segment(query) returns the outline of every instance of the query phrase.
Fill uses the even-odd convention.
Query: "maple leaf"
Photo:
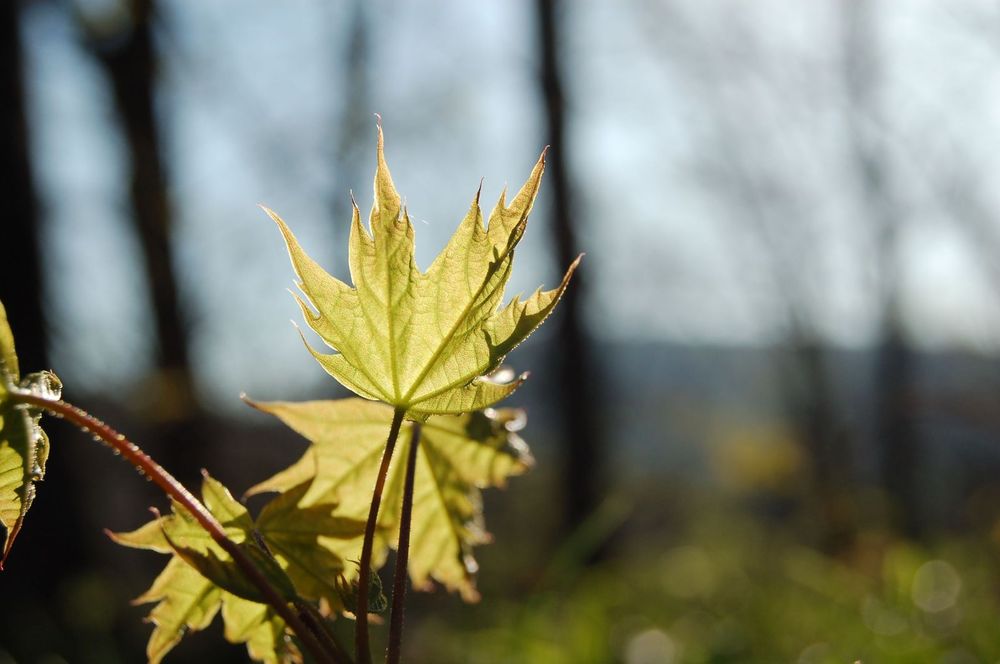
[[[251,658],[255,661],[273,664],[297,660],[298,651],[287,635],[284,622],[269,606],[245,600],[223,590],[204,577],[178,557],[173,557],[147,591],[133,601],[137,604],[157,602],[147,618],[155,626],[147,645],[147,659],[152,664],[157,664],[177,645],[186,632],[203,630],[210,624],[221,608],[224,624],[224,637],[231,643],[245,643]],[[140,545],[137,540],[133,545],[142,548],[154,548]]]
[[[0,560],[1,571],[36,494],[35,483],[43,479],[49,448],[48,437],[39,425],[41,414],[39,410],[15,403],[8,397],[13,390],[30,391],[50,398],[59,399],[62,385],[53,373],[45,371],[21,377],[13,337],[2,302],[0,302],[0,522],[5,532]]]
[[[490,541],[483,524],[480,488],[504,485],[508,477],[524,472],[534,462],[525,444],[516,433],[523,422],[523,412],[509,409],[457,415],[430,416],[422,426],[415,475],[413,516],[408,570],[415,587],[426,587],[432,578],[471,601],[478,598],[474,580],[476,566],[471,547]],[[393,416],[392,407],[359,399],[345,399],[336,401],[248,403],[275,416],[312,443],[302,458],[290,467],[250,489],[250,494],[272,491],[284,491],[311,481],[300,505],[336,504],[339,516],[361,520],[366,517],[386,431]],[[405,422],[400,437],[405,452],[396,455],[391,463],[378,524],[379,565],[398,531],[405,464],[412,423]],[[346,560],[355,555],[335,541],[324,539],[323,544]]]
[[[323,355],[309,346],[310,352],[331,376],[360,396],[389,404],[419,418],[428,414],[462,413],[490,406],[515,390],[527,375],[504,381],[490,376],[505,356],[545,320],[563,293],[580,259],[573,261],[557,289],[536,291],[524,301],[517,296],[501,309],[505,286],[511,273],[515,249],[524,232],[545,165],[544,151],[525,184],[509,204],[502,193],[484,228],[478,191],[454,235],[426,272],[420,271],[414,260],[414,230],[393,183],[384,157],[383,134],[379,125],[374,202],[367,229],[363,227],[358,207],[354,203],[349,245],[349,261],[353,288],[330,275],[306,254],[285,222],[270,209],[263,208],[281,228],[304,299],[295,295],[307,323],[336,353]]]
[[[177,644],[185,632],[206,628],[221,608],[227,641],[246,644],[254,661],[276,662],[294,659],[297,652],[286,635],[284,621],[260,598],[258,589],[250,583],[227,554],[183,507],[175,505],[171,515],[159,517],[131,532],[110,534],[119,544],[173,555],[150,589],[136,599],[136,603],[158,602],[148,617],[155,626],[146,649],[150,662],[158,662]],[[333,506],[320,504],[306,510],[296,506],[308,489],[308,484],[293,487],[267,504],[255,520],[224,486],[206,474],[202,489],[204,504],[221,523],[228,538],[240,545],[276,589],[289,600],[295,597],[325,601],[334,609],[342,608],[335,579],[344,571],[343,559],[317,543],[320,538],[336,541],[357,539],[363,531],[364,523],[332,516]]]

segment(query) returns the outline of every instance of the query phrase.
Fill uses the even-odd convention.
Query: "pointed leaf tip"
[[[263,211],[276,223],[280,226],[284,226],[285,224],[281,218],[274,210],[263,204],[258,204],[258,207]]]

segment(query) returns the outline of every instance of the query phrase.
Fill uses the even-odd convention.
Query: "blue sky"
[[[839,2],[593,2],[567,3],[565,55],[576,210],[589,283],[588,324],[598,338],[741,344],[778,342],[786,329],[788,292],[795,292],[810,324],[832,343],[863,346],[873,340],[879,316],[870,212],[864,207],[847,146]],[[351,190],[367,209],[374,162],[374,118],[365,135],[348,137],[359,159],[342,173],[331,167],[345,107],[346,9],[315,1],[285,3],[187,0],[162,4],[160,109],[177,221],[176,252],[186,309],[192,318],[200,387],[214,400],[231,403],[241,389],[269,398],[323,380],[288,321],[299,316],[288,293],[293,277],[277,232],[255,205],[264,202],[283,215],[313,254],[342,277],[347,218],[342,213]],[[895,251],[908,330],[918,346],[1000,349],[1000,288],[983,247],[942,205],[935,187],[948,173],[972,173],[970,189],[1000,228],[1000,198],[996,193],[1000,115],[1000,16],[995,5],[982,2],[876,4],[879,115],[865,125],[888,159],[901,228]],[[369,4],[375,28],[368,113],[384,116],[390,165],[416,226],[418,262],[425,267],[448,237],[482,178],[489,207],[505,184],[518,187],[544,144],[536,79],[532,4],[524,1],[402,3],[382,0]],[[45,248],[57,367],[77,384],[127,386],[148,369],[149,323],[133,238],[128,231],[123,153],[104,81],[77,44],[73,26],[56,5],[35,2],[25,16],[33,153],[47,224]],[[519,255],[510,294],[555,282],[559,269],[549,256],[545,189]],[[754,214],[735,192],[734,172],[763,200]],[[104,2],[81,2],[86,10],[100,12]]]

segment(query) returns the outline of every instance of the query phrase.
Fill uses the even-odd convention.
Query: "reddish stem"
[[[413,423],[412,432],[407,461],[396,562],[395,563],[389,638],[386,660],[387,664],[398,664],[400,660],[405,600],[407,581],[408,556],[411,526],[417,450],[420,441],[421,427],[420,423]]]
[[[392,456],[404,415],[404,409],[396,408],[393,417],[373,492],[364,538],[361,556],[359,563],[358,600],[355,630],[355,651],[358,664],[370,664],[371,658],[368,624],[369,595],[371,574],[371,563],[377,519],[386,478]]]
[[[246,577],[259,589],[266,600],[294,631],[308,651],[320,662],[338,662],[336,658],[325,650],[315,636],[305,625],[253,562],[238,545],[227,537],[221,524],[193,494],[134,443],[106,424],[78,407],[60,400],[51,400],[29,392],[13,391],[9,395],[12,401],[43,409],[74,424],[99,438],[120,453],[122,457],[154,482],[170,497],[185,508],[223,549],[232,556],[234,561]]]

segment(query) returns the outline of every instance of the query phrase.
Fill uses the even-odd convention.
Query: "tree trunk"
[[[9,0],[0,10],[0,94],[6,101],[0,105],[0,158],[3,162],[0,190],[7,220],[4,224],[0,245],[5,248],[0,264],[0,296],[14,331],[21,366],[29,372],[48,367],[45,320],[42,308],[42,289],[39,238],[39,217],[29,153],[19,20],[19,1]]]
[[[5,220],[0,228],[0,294],[13,332],[22,375],[49,367],[46,339],[40,247],[40,216],[32,174],[26,114],[24,75],[18,1],[0,2],[0,98],[5,100],[0,106],[0,195],[3,199]],[[55,449],[46,466],[48,481],[39,485],[38,495],[0,579],[0,596],[19,604],[7,620],[0,620],[0,641],[14,659],[20,658],[19,647],[25,649],[25,659],[38,654],[25,635],[25,622],[12,615],[32,616],[32,628],[43,625],[33,636],[47,640],[46,653],[69,655],[80,646],[58,638],[70,632],[61,613],[52,608],[66,587],[66,579],[76,577],[92,564],[78,498],[77,468],[67,451]],[[44,425],[54,441],[75,435],[71,428],[49,417]]]
[[[596,411],[595,387],[598,383],[581,320],[581,303],[586,292],[586,269],[574,275],[574,281],[563,297],[556,315],[557,400],[561,419],[560,438],[563,458],[565,507],[563,526],[565,533],[574,532],[597,508],[603,492],[606,470],[606,459],[601,446]],[[560,28],[555,0],[538,0],[536,7],[539,27],[540,81],[546,117],[547,138],[550,148],[547,157],[546,178],[551,196],[551,227],[556,260],[561,269],[565,269],[579,252],[571,214],[571,188],[567,166],[569,159],[565,130],[565,108],[560,67]]]
[[[337,253],[332,264],[339,267],[348,265],[347,254],[348,221],[351,217],[351,204],[342,183],[350,181],[360,162],[361,150],[368,151],[374,119],[371,107],[369,60],[371,31],[366,0],[352,0],[350,11],[350,23],[345,48],[336,51],[337,61],[343,68],[345,82],[342,91],[344,102],[340,115],[335,122],[337,129],[337,139],[330,158],[335,186],[332,194],[330,208],[333,220],[334,240],[333,244]],[[341,278],[349,277],[345,269]]]
[[[891,188],[889,156],[885,153],[882,139],[874,133],[880,128],[877,98],[879,68],[877,42],[871,4],[843,0],[844,21],[845,84],[851,107],[849,128],[855,164],[863,201],[871,215],[875,236],[874,240],[878,269],[878,289],[882,314],[875,364],[875,427],[877,439],[882,449],[881,472],[883,486],[895,504],[894,525],[906,535],[919,536],[922,522],[917,485],[918,462],[917,433],[909,408],[909,394],[913,381],[913,355],[906,342],[900,303],[900,279],[897,253],[900,213]]]
[[[155,424],[154,442],[170,440],[160,453],[165,464],[185,483],[197,479],[206,451],[199,422],[202,418],[195,397],[189,362],[188,331],[181,310],[171,242],[171,212],[167,192],[159,129],[155,111],[156,57],[153,40],[154,0],[136,0],[130,4],[131,21],[112,34],[102,34],[89,30],[89,45],[109,80],[127,148],[131,176],[130,189],[131,216],[139,242],[154,319],[157,373],[151,382],[152,410],[148,415]]]
[[[842,424],[831,378],[827,353],[820,338],[812,335],[797,334],[793,331],[787,340],[787,350],[792,356],[784,382],[784,402],[809,459],[811,472],[807,496],[816,523],[818,544],[824,551],[835,553],[850,546],[856,534],[856,506],[852,497],[854,463],[847,435]]]

